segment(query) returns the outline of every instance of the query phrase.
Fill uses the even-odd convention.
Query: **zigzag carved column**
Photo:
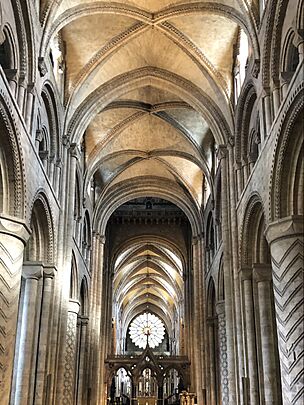
[[[221,405],[229,405],[229,398],[228,375],[228,370],[227,349],[226,326],[225,306],[225,302],[223,301],[217,303],[216,307],[216,311],[218,316],[218,329],[219,349],[219,353],[220,361],[219,359],[220,373],[220,380],[221,398]]]
[[[303,380],[304,376],[303,365],[304,337],[303,325],[304,321],[303,306],[304,302],[303,297],[303,216],[293,216],[278,221],[269,225],[267,232],[267,238],[270,244],[271,250],[276,314],[280,359],[283,399],[284,405],[295,405],[304,402],[304,391]]]
[[[5,405],[9,404],[11,386],[12,382],[12,373],[14,358],[15,344],[19,298],[21,275],[23,259],[24,244],[27,240],[29,236],[29,232],[23,223],[16,220],[5,218],[1,215],[0,220],[0,382],[1,404]]]
[[[80,306],[80,304],[76,301],[70,300],[69,303],[67,323],[66,342],[64,373],[63,405],[74,405],[75,381],[76,375],[75,371],[76,361],[76,352],[77,330],[77,318]]]

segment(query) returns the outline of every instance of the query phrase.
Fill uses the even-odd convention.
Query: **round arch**
[[[92,118],[117,98],[130,91],[149,85],[158,88],[164,88],[183,99],[193,108],[200,113],[209,125],[216,141],[219,144],[225,143],[231,135],[231,129],[218,106],[214,102],[214,101],[195,85],[180,76],[166,70],[154,67],[143,67],[120,75],[112,79],[99,87],[90,94],[76,109],[72,116],[68,113],[68,117],[66,125],[66,133],[72,142],[79,142],[84,132]]]
[[[246,208],[242,223],[240,242],[240,262],[242,266],[249,266],[255,263],[270,263],[269,248],[264,234],[266,226],[265,217],[265,209],[261,197],[257,194],[253,194],[249,199],[246,205]]]
[[[27,244],[26,251],[27,260],[35,261],[37,260],[49,264],[54,264],[56,253],[55,245],[56,235],[55,233],[53,215],[47,198],[42,190],[39,189],[30,207],[30,221],[32,232],[32,234]]]
[[[98,229],[101,234],[105,236],[105,230],[108,220],[113,212],[122,204],[132,199],[137,198],[144,197],[147,195],[163,198],[178,206],[185,214],[187,216],[191,226],[193,236],[201,234],[202,221],[201,220],[199,210],[195,203],[190,196],[184,193],[182,194],[180,189],[174,183],[161,181],[160,179],[147,178],[139,180],[141,182],[135,181],[126,182],[121,185],[117,185],[105,195],[101,194],[97,207],[95,216],[93,220],[94,225],[94,229]]]
[[[91,4],[78,5],[62,13],[58,19],[46,25],[44,35],[41,43],[40,56],[44,56],[46,52],[48,44],[51,38],[55,34],[66,25],[78,18],[82,17],[88,14],[96,14],[105,13],[125,15],[147,24],[158,24],[167,19],[188,14],[207,14],[223,16],[235,22],[243,28],[250,39],[251,45],[254,51],[255,59],[259,59],[259,45],[257,35],[255,31],[242,14],[232,7],[217,3],[210,3],[206,4],[202,3],[196,4],[189,8],[189,4],[185,11],[185,4],[173,5],[153,14],[137,7],[112,3],[112,6],[104,6],[101,1]],[[55,3],[55,9],[58,3]]]
[[[16,125],[15,120],[11,112],[11,106],[9,101],[4,94],[3,89],[0,89],[0,187],[0,212],[21,218],[26,218],[26,186],[25,171],[19,132]]]
[[[270,219],[274,221],[283,217],[299,213],[303,215],[303,201],[302,197],[303,187],[303,160],[302,116],[304,107],[304,87],[303,82],[295,91],[291,99],[289,108],[283,117],[276,136],[276,145],[273,160],[272,172],[270,190]],[[285,189],[284,193],[280,192]]]

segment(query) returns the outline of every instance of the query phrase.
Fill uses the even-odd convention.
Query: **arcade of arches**
[[[0,0],[0,405],[103,405],[107,404],[158,405],[301,405],[304,401],[303,199],[304,35],[304,0]]]

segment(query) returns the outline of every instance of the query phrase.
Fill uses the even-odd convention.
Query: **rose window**
[[[145,313],[136,317],[132,322],[129,329],[130,337],[132,341],[137,347],[141,348],[145,348],[148,343],[151,348],[155,348],[163,341],[165,333],[165,327],[162,321],[158,317],[153,314],[149,313]]]

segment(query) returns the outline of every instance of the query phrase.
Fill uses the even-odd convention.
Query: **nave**
[[[197,405],[299,405],[304,401],[303,224],[304,0],[0,0],[0,405]]]

